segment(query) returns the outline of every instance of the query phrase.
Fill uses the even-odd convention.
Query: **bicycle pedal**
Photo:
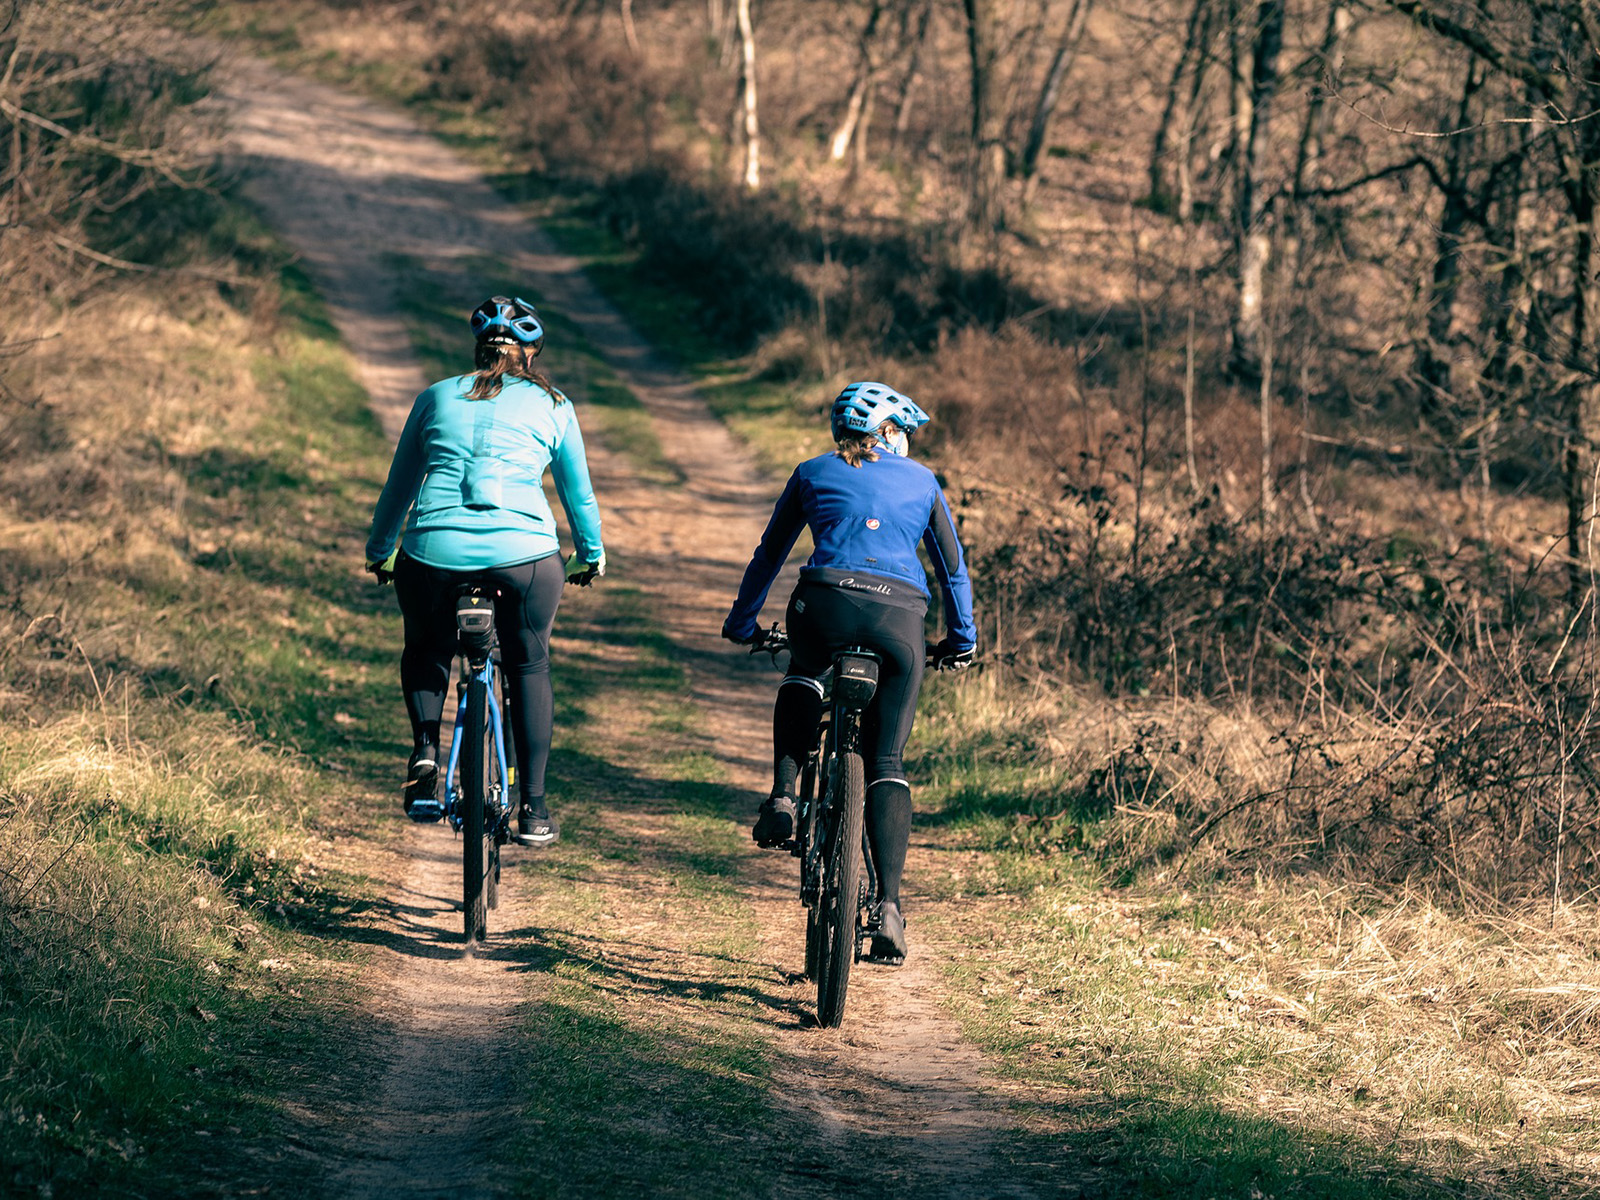
[[[444,806],[436,799],[418,799],[413,801],[408,811],[409,816],[415,823],[435,823],[441,820],[445,814]]]

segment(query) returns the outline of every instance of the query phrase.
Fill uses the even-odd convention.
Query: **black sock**
[[[909,784],[898,780],[879,780],[868,786],[866,797],[866,827],[878,875],[881,898],[898,906],[900,888],[911,828],[912,806]]]
[[[419,729],[414,730],[414,749],[419,750],[426,748],[436,751],[439,743],[440,722],[424,722]]]
[[[816,739],[823,706],[820,694],[811,684],[791,681],[780,686],[774,709],[774,794],[795,795],[797,778],[801,765],[808,757]]]
[[[522,808],[537,818],[547,818],[549,815],[544,795],[531,796],[524,794],[520,797]]]
[[[799,764],[791,757],[785,755],[777,760],[775,768],[775,780],[772,793],[775,796],[780,794],[792,797],[797,794],[796,783],[799,771]]]

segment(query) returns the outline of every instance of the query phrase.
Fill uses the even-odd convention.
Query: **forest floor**
[[[558,733],[551,792],[564,837],[545,853],[513,851],[487,948],[469,957],[459,949],[454,842],[447,830],[405,824],[397,800],[405,741],[399,699],[354,718],[394,737],[394,776],[364,781],[386,800],[370,837],[340,840],[341,870],[374,881],[385,900],[326,930],[330,958],[362,945],[359,1033],[324,1049],[286,1112],[282,1146],[241,1146],[240,1179],[316,1178],[326,1195],[720,1195],[1165,1196],[1590,1195],[1596,1162],[1589,1091],[1536,1079],[1548,1065],[1514,1044],[1517,1013],[1495,1009],[1506,1046],[1449,1054],[1475,977],[1502,999],[1506,938],[1437,918],[1449,960],[1395,941],[1387,916],[1425,903],[1282,884],[1206,896],[1118,890],[1059,866],[1034,874],[922,812],[907,872],[913,956],[899,971],[858,968],[843,1029],[818,1030],[800,971],[802,928],[790,859],[755,851],[745,830],[762,790],[774,674],[717,640],[719,624],[778,485],[707,410],[688,378],[650,348],[536,225],[487,186],[474,167],[393,108],[247,60],[227,68],[232,149],[255,203],[296,249],[325,299],[391,436],[415,391],[457,359],[466,339],[451,324],[485,293],[516,285],[552,318],[548,368],[581,399],[612,567],[595,589],[566,597],[554,644]],[[1592,1086],[1592,1049],[1575,1034],[1562,1075]],[[1555,972],[1576,942],[1520,933]],[[1440,1084],[1417,1101],[1418,1047]]]

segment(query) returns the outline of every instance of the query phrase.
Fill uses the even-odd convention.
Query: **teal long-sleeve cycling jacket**
[[[403,549],[412,557],[435,568],[465,571],[512,565],[545,556],[560,549],[554,518],[544,490],[543,475],[548,466],[574,536],[579,561],[594,562],[602,558],[601,524],[574,405],[532,381],[507,378],[499,395],[482,401],[465,398],[475,376],[465,375],[439,381],[417,396],[400,437],[389,474],[375,510],[366,551],[368,562],[387,560],[404,525]]]

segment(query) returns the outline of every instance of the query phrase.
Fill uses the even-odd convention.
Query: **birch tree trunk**
[[[758,115],[756,75],[756,51],[750,7],[752,0],[737,0],[737,15],[742,54],[741,60],[743,125],[745,146],[744,186],[752,192],[760,189],[760,133]]]
[[[842,162],[849,151],[871,88],[875,82],[874,43],[883,8],[881,0],[874,0],[859,40],[856,69],[844,115],[830,140],[830,162]]]
[[[1263,306],[1266,276],[1271,256],[1270,214],[1259,174],[1265,167],[1273,103],[1279,84],[1278,65],[1284,30],[1284,0],[1260,0],[1255,10],[1249,86],[1249,130],[1238,167],[1238,201],[1235,220],[1239,238],[1238,295],[1232,338],[1232,372],[1238,377],[1257,381],[1262,375],[1265,335]]]

